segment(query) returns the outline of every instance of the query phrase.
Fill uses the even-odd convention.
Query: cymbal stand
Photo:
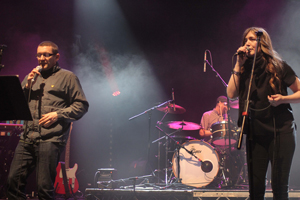
[[[156,110],[156,109],[161,107],[167,104],[169,104],[174,101],[173,100],[170,100],[166,101],[156,106],[154,106],[146,110],[141,113],[134,116],[130,118],[129,117],[129,121],[134,119],[144,114],[148,113],[149,117],[148,118],[149,129],[148,134],[148,140],[147,157],[147,161],[150,161],[149,160],[150,144],[150,134],[151,130],[150,132],[151,122],[151,114],[152,110]],[[148,162],[146,162],[148,163],[150,162]]]
[[[178,129],[175,131],[169,134],[164,131],[160,128],[156,126],[157,130],[158,129],[166,135],[167,136],[164,136],[158,140],[162,139],[164,137],[167,139],[169,138],[175,142],[175,143],[178,147],[177,152],[178,150],[177,159],[178,168],[177,170],[178,174],[177,175],[178,182],[181,183],[180,174],[180,159],[179,150],[182,148],[186,151],[191,155],[201,162],[203,164],[202,160],[197,157],[192,151],[190,151],[187,149],[181,144],[173,138],[171,137],[170,136],[175,133],[182,130],[183,128]],[[165,180],[166,186],[168,186],[167,171],[168,170],[167,163],[167,154],[168,149],[166,147],[166,165],[165,176]],[[205,161],[204,164],[206,164]]]
[[[247,164],[247,156],[245,146],[245,140],[243,140],[242,143],[243,143],[243,147],[242,147],[240,152],[241,152],[239,156],[240,160],[239,166],[241,166],[240,172],[236,181],[236,186],[239,187],[247,188],[249,185],[248,179]]]
[[[157,167],[158,172],[157,179],[158,183],[159,183],[161,179],[160,180],[160,176],[161,168],[160,170],[161,164],[161,146],[162,142],[160,141],[158,141],[158,157],[157,155],[158,163],[158,169]],[[167,110],[160,121],[157,122],[157,124],[160,128],[160,124],[161,125],[163,120],[168,113],[169,111]],[[159,130],[158,136],[159,138],[161,137],[161,133]],[[154,142],[155,141],[151,142],[154,143]]]
[[[216,148],[215,146],[216,151],[220,153],[220,157],[219,157],[220,159],[219,164],[221,172],[221,179],[224,180],[225,186],[228,186],[229,181],[228,180],[225,173],[227,168],[226,167],[226,158],[227,160],[226,155],[227,157],[226,149],[221,148],[217,146]],[[222,184],[223,183],[219,184],[222,185]],[[230,181],[230,176],[229,179]],[[231,174],[231,171],[230,172]]]
[[[161,132],[165,133],[165,134],[165,136],[163,136],[151,142],[153,143],[157,142],[161,143],[159,141],[165,138],[166,139],[165,148],[165,175],[164,179],[165,179],[164,181],[167,186],[168,184],[168,173],[167,175],[168,169],[168,155],[169,147],[168,143],[169,144],[168,140],[172,134],[173,135],[175,133],[179,132],[183,129],[178,129],[175,131],[169,134],[166,133],[159,127],[157,126],[155,127],[159,130],[159,134]],[[160,158],[161,158],[159,155],[159,164],[160,162]],[[160,143],[159,145],[159,152],[160,150]],[[173,139],[172,137],[171,139]]]

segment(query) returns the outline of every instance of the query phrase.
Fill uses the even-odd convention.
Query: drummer
[[[201,128],[199,132],[200,137],[207,141],[209,141],[212,134],[212,133],[210,130],[211,127],[214,123],[224,121],[222,120],[226,120],[227,116],[227,109],[228,111],[227,102],[227,97],[225,96],[219,96],[216,101],[216,105],[214,109],[206,112],[203,115],[200,122]]]

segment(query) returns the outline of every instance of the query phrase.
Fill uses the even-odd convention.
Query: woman
[[[249,140],[249,134],[247,134],[247,155],[252,155],[252,174],[250,174],[253,181],[252,188],[250,192],[250,198],[255,200],[264,199],[265,189],[265,180],[269,162],[271,163],[271,181],[273,193],[273,198],[283,200],[288,198],[288,189],[290,170],[296,143],[296,126],[294,120],[290,103],[296,103],[300,102],[300,82],[295,73],[288,64],[281,59],[277,52],[273,49],[271,40],[269,35],[264,29],[256,27],[252,27],[245,30],[243,35],[242,46],[237,49],[237,60],[228,84],[227,93],[229,98],[234,98],[239,97],[239,127],[243,118],[242,114],[247,96],[253,62],[256,46],[258,42],[256,33],[262,32],[257,50],[257,54],[249,98],[250,101],[247,118],[245,126],[245,131],[252,134],[253,140]],[[288,86],[293,92],[293,94],[288,95],[287,90]]]

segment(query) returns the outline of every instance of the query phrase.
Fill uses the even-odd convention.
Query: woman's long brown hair
[[[269,82],[269,83],[271,87],[274,91],[276,93],[281,93],[281,78],[282,72],[283,62],[281,58],[277,52],[273,49],[271,40],[269,35],[263,28],[257,27],[251,27],[247,29],[246,29],[243,35],[242,46],[246,45],[245,44],[245,38],[248,33],[251,32],[254,34],[258,31],[264,32],[260,39],[260,44],[261,50],[263,54],[262,58],[266,61],[267,65],[266,68],[266,72],[271,74],[271,78]]]

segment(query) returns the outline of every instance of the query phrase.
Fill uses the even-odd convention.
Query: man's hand
[[[208,130],[200,129],[199,131],[199,135],[202,137],[210,136],[213,134]]]
[[[39,121],[39,125],[46,127],[46,128],[50,126],[58,120],[58,117],[56,112],[52,112],[42,115],[42,117]]]
[[[27,83],[25,87],[28,89],[37,81],[35,79],[33,83],[32,81],[33,77],[34,79],[35,74],[41,75],[40,74],[40,70],[38,65],[37,67],[32,70],[29,74],[27,78]]]

